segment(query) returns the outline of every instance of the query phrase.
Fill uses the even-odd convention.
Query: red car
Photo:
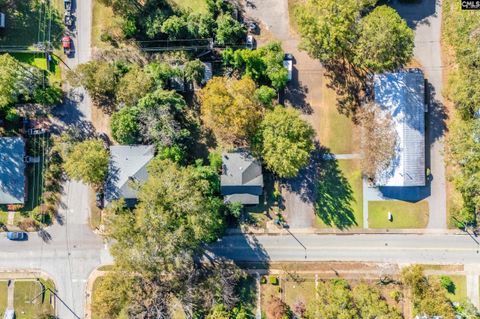
[[[70,36],[66,35],[62,38],[62,46],[65,54],[70,54],[71,50],[71,44],[72,40],[71,40]]]

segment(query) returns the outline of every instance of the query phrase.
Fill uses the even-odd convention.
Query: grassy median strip
[[[368,218],[369,222],[369,228],[403,228],[408,229],[421,228],[425,228],[428,222],[429,210],[428,202],[424,200],[416,203],[394,200],[387,200],[383,201],[369,201],[368,206],[369,210],[369,214]],[[388,215],[389,211],[392,215],[392,220],[388,221]]]

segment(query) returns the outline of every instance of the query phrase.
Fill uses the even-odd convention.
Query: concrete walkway
[[[479,284],[480,272],[480,265],[476,264],[468,264],[463,268],[465,269],[467,285],[467,295],[470,301],[479,309],[480,307],[480,294],[479,290],[480,288]]]
[[[14,309],[14,280],[11,280],[9,285],[8,288],[7,305],[7,309]]]
[[[15,211],[8,211],[7,224],[7,226],[13,226],[14,224]]]

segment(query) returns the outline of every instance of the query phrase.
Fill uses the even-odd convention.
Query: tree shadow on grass
[[[334,156],[329,149],[317,144],[316,148],[312,154],[309,165],[299,173],[296,178],[284,181],[283,184],[287,191],[298,194],[302,201],[313,205],[315,213],[323,222],[325,225],[335,227],[342,230],[358,225],[354,215],[352,205],[355,201],[353,191],[347,179],[339,168],[338,163]]]
[[[334,226],[340,229],[345,229],[358,225],[353,212],[352,204],[355,200],[353,195],[353,191],[347,179],[343,174],[338,165],[338,161],[334,159],[329,160],[324,160],[319,163],[318,172],[318,177],[316,185],[316,200],[314,204],[315,212],[320,219],[328,226]]]

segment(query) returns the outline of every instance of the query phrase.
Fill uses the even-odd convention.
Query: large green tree
[[[211,183],[217,178],[214,171],[200,173],[196,167],[181,167],[171,161],[155,159],[148,166],[149,178],[140,188],[138,195],[139,202],[133,214],[129,211],[116,207],[107,215],[107,237],[114,240],[111,250],[117,264],[128,270],[148,274],[160,274],[176,267],[176,263],[181,261],[182,255],[192,253],[198,249],[201,244],[217,239],[223,228],[223,218],[221,212],[222,202],[221,198],[216,196],[219,190],[216,183]]]
[[[121,144],[134,144],[138,141],[140,129],[138,121],[138,117],[139,111],[137,107],[124,107],[117,112],[112,115],[110,124],[113,138]]]
[[[74,71],[69,71],[67,74],[67,78],[72,85],[77,86],[83,86],[89,93],[96,102],[101,103],[112,100],[115,96],[119,77],[118,75],[118,71],[114,64],[101,61],[91,61],[84,64],[80,64]]]
[[[80,180],[88,184],[98,187],[102,185],[106,177],[108,168],[108,153],[105,149],[101,140],[91,139],[79,143],[73,146],[67,155],[64,164],[64,169],[69,177],[75,180]]]
[[[304,50],[311,56],[323,62],[332,63],[344,59],[348,59],[352,54],[352,45],[356,40],[357,35],[356,30],[356,25],[360,16],[359,11],[358,1],[317,0],[308,0],[302,5],[298,6],[295,13],[301,38],[300,47]]]
[[[216,21],[217,25],[216,34],[216,40],[217,44],[224,46],[230,46],[238,44],[242,40],[243,40],[246,34],[246,30],[237,20],[233,19],[230,14],[223,14],[218,17]]]
[[[206,126],[212,130],[217,140],[227,145],[237,145],[244,144],[248,139],[252,137],[263,117],[264,109],[255,96],[256,86],[251,78],[245,77],[240,80],[236,80],[218,77],[214,77],[200,93],[202,118]]]
[[[374,72],[381,72],[387,70],[393,70],[406,64],[411,58],[413,54],[414,40],[414,35],[412,30],[408,27],[406,22],[399,16],[395,9],[384,5],[376,8],[364,18],[360,21],[358,39],[354,49],[354,64],[364,69]]]
[[[19,97],[23,95],[28,101],[29,94],[30,96],[37,87],[41,76],[40,72],[35,68],[24,64],[16,60],[8,54],[0,54],[0,110],[5,110],[10,106],[19,101]]]
[[[229,48],[222,52],[222,57],[226,65],[234,68],[255,80],[260,85],[265,84],[274,87],[275,89],[279,89],[285,86],[288,80],[288,71],[283,65],[284,53],[279,42],[272,42],[255,50],[242,49],[236,50]]]
[[[160,89],[146,95],[138,101],[138,120],[144,142],[154,143],[161,147],[171,146],[184,141],[190,134],[185,125],[187,121],[185,115],[186,103],[182,96],[173,91],[167,91]]]
[[[298,173],[300,169],[306,166],[310,158],[310,154],[314,148],[314,137],[315,133],[312,127],[301,118],[299,111],[289,107],[277,106],[271,111],[267,112],[265,117],[260,126],[254,142],[256,151],[260,154],[268,168],[274,172],[278,177],[295,177]]]
[[[138,100],[148,93],[152,89],[153,85],[153,80],[150,74],[146,72],[140,67],[137,65],[132,65],[126,74],[122,76],[118,83],[118,87],[116,89],[116,97],[117,101],[125,105],[130,106],[135,106],[138,102]]]

